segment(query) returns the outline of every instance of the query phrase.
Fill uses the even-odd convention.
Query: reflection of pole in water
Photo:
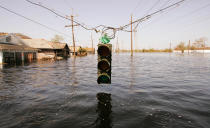
[[[73,81],[72,85],[73,83],[73,85],[77,85],[78,81],[77,83],[76,71],[75,67],[76,69],[76,56],[73,57],[72,67],[72,71],[71,78]]]
[[[131,61],[130,66],[130,76],[131,78],[130,81],[131,79],[130,83],[130,87],[132,87],[135,81],[135,77],[134,79],[135,75],[135,67],[133,58],[132,55],[130,59],[131,59],[130,63]]]
[[[111,94],[103,93],[98,93],[97,95],[98,103],[96,113],[97,111],[98,115],[96,122],[95,120],[96,128],[111,128],[112,126],[112,121],[111,114],[112,112],[111,107],[112,109],[111,100]]]

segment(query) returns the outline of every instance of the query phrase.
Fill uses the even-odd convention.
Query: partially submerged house
[[[49,43],[53,48],[55,52],[55,55],[57,58],[60,57],[66,58],[70,56],[70,51],[69,46],[65,43],[53,42],[49,42]]]
[[[60,59],[69,57],[70,50],[67,44],[65,43],[54,42],[50,42],[44,39],[31,39],[31,38],[24,35],[18,33],[14,34],[15,33],[10,34],[4,33],[0,33],[0,42],[3,42],[2,47],[6,47],[6,45],[7,43],[8,47],[13,47],[12,53],[15,49],[14,48],[17,48],[18,50],[22,49],[22,53],[23,51],[25,55],[26,53],[30,54],[25,56],[32,56],[33,60],[36,59],[40,60],[45,59]],[[26,49],[30,51],[28,51],[24,50]],[[33,56],[32,54],[33,52]]]
[[[44,59],[52,59],[65,58],[69,57],[70,50],[69,49],[68,45],[66,43],[50,42],[44,39],[23,39],[24,44],[33,48],[35,48],[39,50],[37,55],[37,59],[41,60]]]
[[[24,44],[33,48],[39,49],[38,50],[37,58],[38,60],[45,59],[54,59],[55,55],[53,47],[49,44],[47,40],[41,39],[23,39]]]
[[[81,47],[82,46],[75,46],[75,55],[77,55],[79,50]],[[73,46],[69,46],[71,56],[72,55],[74,54],[74,47]]]
[[[0,38],[0,64],[21,64],[23,62],[33,62],[31,61],[36,60],[36,58],[38,50],[34,48],[29,47],[24,45],[17,45],[19,44],[23,43],[22,42],[20,38],[12,34],[10,36],[10,34],[8,35],[1,35]]]

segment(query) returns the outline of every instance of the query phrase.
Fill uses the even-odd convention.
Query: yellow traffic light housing
[[[98,44],[98,66],[97,64],[98,70],[98,78],[97,80],[98,84],[111,84],[111,62],[112,58],[111,60],[112,52],[112,45],[110,44]]]

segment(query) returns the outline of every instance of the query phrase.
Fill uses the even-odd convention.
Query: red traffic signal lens
[[[107,46],[103,46],[103,45],[98,48],[98,53],[99,55],[105,57],[103,56],[108,56],[112,53],[111,52]]]

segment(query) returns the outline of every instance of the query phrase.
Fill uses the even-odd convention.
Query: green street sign
[[[108,34],[104,34],[104,36],[100,38],[100,41],[104,44],[106,44],[110,42],[110,38],[106,35]]]

